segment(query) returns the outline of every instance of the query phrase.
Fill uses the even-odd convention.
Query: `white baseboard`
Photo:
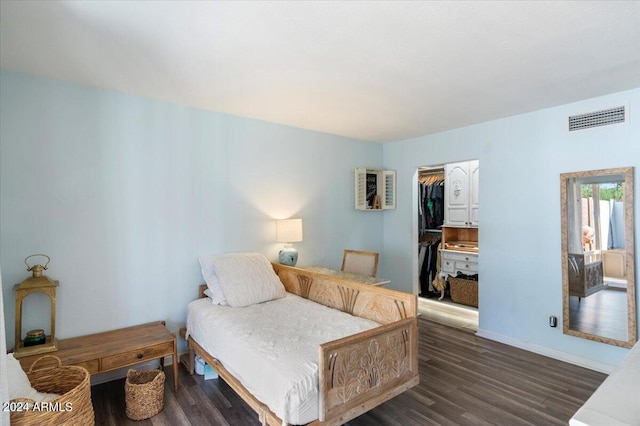
[[[545,356],[606,374],[610,374],[616,366],[586,358],[573,354],[553,349],[547,347],[524,341],[515,338],[502,335],[482,329],[478,329],[476,336],[495,341]]]

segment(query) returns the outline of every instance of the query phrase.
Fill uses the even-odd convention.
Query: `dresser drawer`
[[[455,268],[455,261],[447,259],[442,258],[441,263],[441,271],[445,273],[452,273],[453,275]]]
[[[102,358],[102,371],[106,371],[126,366],[143,362],[151,359],[155,359],[165,355],[173,355],[173,342],[167,342],[162,344],[142,348]]]
[[[461,271],[465,273],[470,274],[468,273],[474,274],[478,273],[478,264],[474,262],[468,262],[456,261],[455,264],[454,268],[454,272]],[[468,271],[470,272],[465,272]]]
[[[478,263],[478,256],[476,253],[472,253],[455,251],[445,250],[441,250],[441,256],[443,260],[446,259],[455,261],[466,262],[473,262]]]

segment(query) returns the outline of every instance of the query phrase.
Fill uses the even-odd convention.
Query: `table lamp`
[[[298,259],[298,251],[290,243],[303,241],[302,223],[302,219],[285,219],[285,220],[276,220],[276,241],[280,243],[285,243],[285,247],[279,252],[279,263],[284,265],[295,266]]]

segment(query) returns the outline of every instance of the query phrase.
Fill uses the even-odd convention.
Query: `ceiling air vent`
[[[626,119],[626,114],[625,105],[613,108],[572,116],[569,117],[569,131],[574,131],[620,123],[624,123]]]

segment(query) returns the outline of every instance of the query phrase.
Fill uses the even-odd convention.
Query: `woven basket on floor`
[[[164,395],[165,373],[161,370],[157,370],[138,371],[130,369],[127,374],[125,385],[126,409],[126,413],[127,417],[133,420],[141,420],[149,418],[157,414],[163,409],[164,403]]]
[[[448,280],[450,287],[450,292],[451,298],[454,302],[472,306],[478,307],[478,281],[463,278],[449,277]]]
[[[19,411],[10,411],[10,422],[12,426],[26,425],[49,426],[57,426],[94,425],[95,421],[93,407],[91,399],[90,376],[87,369],[77,366],[62,366],[60,358],[50,355],[45,355],[34,362],[27,373],[32,386],[39,392],[60,394],[60,397],[48,402],[35,405],[35,401],[25,398],[18,398],[10,401],[17,403],[28,403],[30,409]],[[57,366],[35,369],[36,365],[45,358],[54,358],[57,362]]]

